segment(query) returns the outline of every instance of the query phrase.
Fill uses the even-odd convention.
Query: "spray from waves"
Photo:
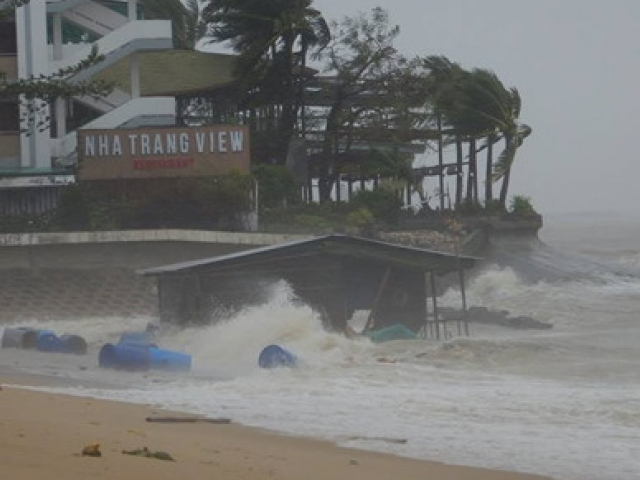
[[[624,379],[635,378],[640,364],[635,340],[640,334],[640,322],[637,315],[637,303],[640,296],[640,277],[624,274],[607,265],[580,258],[561,254],[555,257],[552,250],[544,248],[542,257],[537,249],[524,252],[518,263],[508,266],[486,262],[467,283],[467,305],[482,306],[494,310],[507,310],[511,316],[525,315],[553,325],[553,329],[544,331],[515,330],[471,324],[472,337],[468,339],[455,339],[423,360],[434,364],[470,368],[491,368],[496,370],[552,377],[563,376],[596,378],[606,371],[609,378]],[[545,263],[555,263],[553,271],[563,275],[543,275],[533,281],[527,270],[531,265],[538,274],[542,271],[541,256]],[[460,307],[459,292],[452,290],[443,295],[443,305]],[[510,256],[519,255],[514,250]]]
[[[588,280],[598,282],[608,281],[610,276],[640,278],[640,268],[632,262],[623,263],[619,258],[604,258],[600,256],[590,256],[585,254],[569,253],[557,249],[546,244],[537,238],[523,237],[505,237],[492,239],[492,244],[487,253],[486,258],[482,265],[496,265],[513,269],[523,281],[530,283],[542,281],[553,282],[572,281],[578,279]]]
[[[332,366],[354,361],[359,357],[370,358],[371,341],[364,339],[356,342],[336,333],[327,331],[317,313],[307,306],[298,302],[286,282],[279,282],[273,285],[269,301],[263,305],[247,307],[228,318],[210,325],[171,329],[163,333],[161,340],[165,346],[190,352],[194,357],[196,368],[202,371],[211,371],[223,376],[238,376],[256,370],[258,355],[263,348],[271,344],[278,344],[295,354],[306,366]]]

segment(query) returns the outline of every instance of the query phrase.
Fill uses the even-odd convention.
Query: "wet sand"
[[[90,478],[123,480],[147,478],[155,480],[197,479],[214,478],[230,480],[387,480],[395,478],[406,480],[541,480],[549,477],[444,464],[338,447],[328,442],[294,437],[232,423],[178,422],[171,423],[147,422],[146,417],[194,417],[179,413],[163,411],[153,407],[55,394],[25,388],[21,386],[52,385],[47,378],[0,370],[0,470],[2,477],[14,480],[85,480]],[[166,452],[176,461],[123,454],[123,451],[141,450],[146,447],[151,452]],[[98,442],[101,457],[81,456],[84,446]]]

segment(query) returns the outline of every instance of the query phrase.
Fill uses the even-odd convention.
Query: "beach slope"
[[[450,465],[403,458],[390,455],[336,447],[332,443],[293,437],[233,424],[220,424],[200,422],[168,423],[146,421],[147,417],[181,415],[156,409],[152,407],[55,394],[17,387],[15,378],[4,378],[0,393],[0,470],[2,478],[17,480],[47,480],[60,478],[66,480],[111,479],[127,480],[144,478],[162,480],[218,478],[228,480],[379,480],[396,478],[406,480],[541,480],[547,477]],[[136,451],[145,448],[152,452],[166,452],[174,461],[124,454],[123,451]],[[81,456],[84,446],[98,442],[101,457]]]

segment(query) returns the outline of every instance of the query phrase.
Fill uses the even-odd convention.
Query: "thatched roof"
[[[173,95],[208,90],[233,83],[233,70],[236,56],[227,54],[211,53],[187,50],[168,50],[157,52],[139,52],[140,77],[141,95],[146,96],[152,96]],[[130,66],[129,58],[124,58],[99,74],[97,78],[115,82],[118,89],[129,92]]]

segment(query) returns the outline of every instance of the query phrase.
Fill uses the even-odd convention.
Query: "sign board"
[[[250,168],[249,128],[242,125],[211,125],[213,126],[175,128],[153,127],[133,129],[122,129],[78,130],[79,180],[86,180],[156,178],[161,177],[192,177],[222,175],[234,170],[249,172]]]

